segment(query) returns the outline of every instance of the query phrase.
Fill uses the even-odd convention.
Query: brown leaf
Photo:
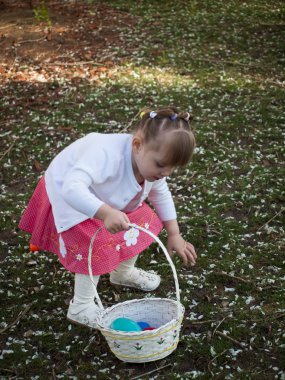
[[[222,302],[222,308],[227,309],[229,305],[229,302],[224,300]]]
[[[32,337],[30,336],[34,335],[34,331],[33,330],[29,330],[27,331],[23,334],[25,338]]]
[[[150,96],[149,95],[146,99],[146,101],[150,103],[154,103],[155,101],[154,97]]]
[[[263,163],[265,167],[270,167],[271,166],[269,161],[265,159],[264,158]]]
[[[209,302],[210,304],[211,300],[211,297],[209,295],[205,295],[205,297],[208,303]]]
[[[92,60],[92,54],[91,53],[87,53],[83,56],[88,60]]]
[[[97,69],[91,69],[89,72],[90,76],[93,77],[98,77],[98,73]]]
[[[161,55],[161,51],[157,49],[152,49],[150,52],[151,55],[155,57],[156,57]]]
[[[47,41],[51,41],[52,39],[52,33],[50,29],[47,31],[46,39],[47,37]]]
[[[109,69],[107,67],[101,66],[103,67],[98,67],[97,71],[98,70],[100,72],[105,72]]]
[[[20,72],[16,74],[13,79],[17,81],[26,81],[28,80],[26,75],[25,75],[21,72]]]
[[[38,172],[44,171],[43,170],[43,168],[41,164],[36,160],[35,159],[33,165],[35,170]]]
[[[72,126],[63,126],[59,128],[61,131],[70,133],[74,131],[74,127]]]

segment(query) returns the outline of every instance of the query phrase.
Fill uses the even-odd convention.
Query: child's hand
[[[120,231],[129,229],[129,227],[128,223],[130,223],[129,219],[126,214],[118,210],[113,209],[112,212],[109,212],[104,220],[104,223],[107,230],[112,233],[120,232]]]
[[[184,265],[187,266],[189,265],[194,266],[196,262],[197,256],[193,245],[192,244],[185,241],[180,234],[173,234],[175,235],[170,235],[168,236],[167,247],[169,254],[172,255],[174,250],[180,256],[183,261]]]
[[[103,206],[102,205],[96,214],[95,217],[104,221],[104,224],[107,230],[112,233],[116,233],[124,230],[128,230],[129,228],[128,222],[129,223],[130,223],[129,219],[126,214],[109,206],[105,204]]]

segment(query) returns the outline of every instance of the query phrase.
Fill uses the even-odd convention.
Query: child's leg
[[[122,276],[127,275],[131,272],[133,271],[135,264],[138,258],[138,255],[133,257],[128,260],[121,262],[119,265],[111,274],[116,273]]]
[[[127,286],[137,288],[144,291],[150,291],[154,290],[159,286],[160,282],[160,276],[154,273],[148,272],[134,266],[138,256],[136,256],[120,263],[116,270],[112,271],[110,275],[110,281],[112,284],[119,285]]]
[[[79,305],[77,306],[82,305],[82,306],[90,303],[94,303],[95,292],[94,291],[91,280],[89,275],[87,275],[76,273],[75,276],[74,296],[73,298],[74,304]],[[98,283],[100,276],[93,276],[93,281],[96,287]]]
[[[75,276],[74,297],[70,302],[67,318],[71,322],[89,326],[90,327],[96,328],[96,318],[99,312],[99,307],[95,304],[94,300],[95,294],[91,280],[89,275],[85,275],[76,273]],[[93,281],[97,287],[100,276],[93,276]]]

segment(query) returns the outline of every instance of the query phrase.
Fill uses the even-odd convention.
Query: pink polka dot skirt
[[[40,181],[35,190],[21,219],[19,228],[31,234],[31,243],[37,246],[42,250],[49,251],[58,255],[59,260],[64,267],[68,270],[75,273],[88,274],[88,252],[91,239],[94,234],[103,224],[102,220],[94,219],[89,219],[77,225],[62,233],[58,233],[55,226],[51,205],[46,191],[44,177]],[[120,262],[127,260],[145,250],[154,240],[149,235],[141,231],[133,229],[112,234],[104,228],[98,233],[93,246],[92,257],[92,271],[93,275],[97,275],[109,273],[117,267]],[[127,215],[131,222],[148,229],[156,235],[158,235],[162,228],[162,224],[160,220],[153,210],[146,203]]]

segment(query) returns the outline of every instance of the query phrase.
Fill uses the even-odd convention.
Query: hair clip
[[[145,111],[141,111],[139,115],[140,118],[142,119],[146,113]]]
[[[154,118],[157,116],[157,112],[153,111],[151,111],[149,115],[149,117],[153,119]]]
[[[174,114],[170,116],[170,118],[173,122],[174,121],[176,120],[178,115],[175,113]]]
[[[186,115],[185,120],[188,121],[189,121],[190,117],[190,113],[188,112],[186,112]]]

